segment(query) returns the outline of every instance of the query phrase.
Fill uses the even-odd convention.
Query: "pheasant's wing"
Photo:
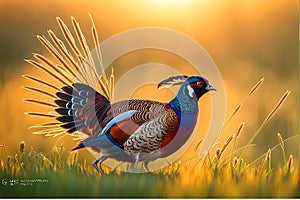
[[[92,147],[93,150],[104,152],[110,152],[110,148],[113,146],[118,146],[123,152],[124,144],[132,134],[134,134],[139,127],[146,123],[156,119],[165,114],[168,108],[165,104],[153,101],[141,100],[124,100],[111,105],[109,110],[106,114],[106,117],[102,121],[100,125],[101,129],[99,132],[95,132],[93,135],[79,143],[75,149],[86,147]]]
[[[157,150],[165,145],[172,140],[176,133],[178,126],[178,119],[176,114],[172,109],[168,109],[161,112],[151,120],[144,123],[130,136],[124,144],[124,149],[127,153],[131,154],[142,153],[149,153]]]
[[[106,157],[115,159],[119,161],[131,162],[135,161],[134,155],[140,152],[145,154],[154,152],[171,141],[176,133],[176,130],[178,126],[178,122],[177,115],[165,104],[159,104],[141,101],[141,104],[145,103],[152,105],[144,110],[129,110],[121,113],[112,118],[103,128],[100,134],[95,134],[80,142],[73,150],[87,147],[91,147],[94,151],[103,153],[102,154]],[[148,121],[144,121],[147,117]],[[157,112],[151,112],[152,110]],[[113,109],[109,111],[112,112]],[[143,123],[139,122],[143,121]]]
[[[102,152],[104,154],[109,157],[113,157],[119,160],[123,160],[116,155],[126,154],[123,150],[123,144],[129,137],[140,125],[133,122],[130,118],[138,111],[134,110],[129,110],[118,115],[112,118],[108,117],[105,119],[111,119],[99,132],[94,134],[83,140],[72,150],[74,150],[86,147],[91,147],[94,151],[98,152]],[[121,151],[124,153],[117,152]]]
[[[152,120],[162,115],[166,112],[166,104],[154,101],[146,100],[124,100],[111,105],[109,110],[106,114],[106,116],[101,122],[100,127],[103,129],[99,132],[95,132],[98,136],[106,134],[110,136],[116,142],[123,147],[124,142],[143,124]]]
[[[62,88],[64,92],[58,92],[57,95],[59,98],[59,100],[55,100],[55,103],[60,107],[54,110],[62,116],[57,117],[58,121],[62,122],[61,127],[67,129],[67,133],[72,133],[78,130],[88,135],[91,135],[95,133],[100,131],[100,123],[106,116],[106,112],[110,109],[111,105],[108,99],[99,93],[89,86],[82,84],[76,83],[71,86],[66,86]]]

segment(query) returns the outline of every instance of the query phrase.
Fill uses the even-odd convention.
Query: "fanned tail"
[[[101,120],[102,109],[107,109],[107,101],[112,100],[113,91],[113,73],[109,81],[106,75],[104,69],[97,31],[91,15],[89,15],[91,23],[91,29],[93,41],[93,45],[96,50],[97,55],[93,56],[82,31],[79,24],[74,17],[71,17],[72,25],[76,34],[75,38],[71,33],[70,29],[66,25],[63,20],[57,17],[57,22],[63,34],[63,39],[59,38],[53,31],[49,30],[47,32],[50,39],[48,39],[44,36],[36,36],[41,43],[48,51],[52,56],[50,58],[37,53],[33,54],[36,60],[27,59],[25,61],[39,69],[45,74],[47,78],[35,77],[31,75],[22,75],[33,83],[22,88],[36,94],[37,98],[26,98],[24,101],[37,105],[36,110],[24,113],[31,116],[41,117],[49,120],[47,121],[30,127],[30,129],[34,129],[33,133],[38,134],[44,134],[47,136],[57,136],[65,134],[74,136],[78,136],[77,130],[87,126],[81,122],[93,124],[92,122],[76,118],[76,106],[80,105],[80,102],[72,103],[74,113],[66,113],[71,111],[67,110],[67,104],[61,101],[67,102],[77,97],[70,97],[70,91],[79,90],[77,87],[84,85],[84,89],[95,91],[99,103],[105,97],[104,104],[96,104],[98,110],[99,120]],[[84,98],[80,94],[75,92],[79,97]],[[95,122],[96,119],[88,119]],[[74,116],[74,119],[70,119]]]

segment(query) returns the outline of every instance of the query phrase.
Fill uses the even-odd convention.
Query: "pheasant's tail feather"
[[[183,75],[179,75],[177,76],[173,76],[166,79],[160,82],[157,87],[158,89],[163,88],[169,88],[173,86],[182,84],[188,77],[189,76]]]
[[[67,133],[72,133],[78,130],[88,135],[91,135],[93,131],[97,128],[106,115],[106,113],[110,107],[110,103],[108,99],[99,93],[89,86],[84,84],[76,83],[71,86],[65,86],[61,89],[65,92],[57,92],[58,99],[54,102],[60,107],[54,110],[61,115],[56,119],[64,124],[61,125],[62,128],[68,129]]]
[[[82,141],[80,142],[79,143],[76,147],[75,146],[72,150],[72,151],[77,150],[83,148],[85,148],[85,146],[83,142]]]
[[[50,120],[30,127],[37,134],[44,134],[50,136],[55,136],[63,134],[74,135],[78,135],[76,130],[86,127],[87,122],[91,123],[100,120],[103,116],[103,110],[107,109],[110,100],[112,100],[114,79],[113,75],[108,79],[104,69],[101,52],[99,45],[100,44],[98,35],[93,18],[89,15],[91,23],[91,29],[93,45],[97,56],[92,56],[91,50],[77,20],[71,16],[72,27],[75,33],[74,37],[70,30],[63,20],[57,17],[57,22],[62,32],[63,38],[59,38],[52,30],[47,31],[49,39],[45,36],[36,36],[42,45],[48,50],[52,57],[47,57],[37,53],[33,53],[35,60],[24,60],[44,72],[45,78],[30,76],[32,75],[23,75],[23,77],[31,81],[32,85],[24,86],[23,88],[35,94],[38,98],[26,98],[25,101],[38,106],[38,110],[25,113],[32,116],[42,117]],[[66,106],[73,106],[72,111],[78,110],[78,105],[82,106],[83,102],[77,102],[66,105],[71,100],[83,99],[84,90],[94,92],[97,99],[92,99],[97,102],[95,108],[98,112],[97,115],[100,119],[77,119],[76,112],[72,113],[68,110]],[[75,92],[81,98],[72,97],[74,90],[83,92],[79,93]],[[104,95],[100,95],[97,91],[101,92]]]

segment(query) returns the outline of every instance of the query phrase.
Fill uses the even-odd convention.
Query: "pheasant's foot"
[[[92,164],[95,168],[96,170],[102,174],[104,173],[103,169],[102,168],[102,162],[108,158],[107,156],[103,155],[101,156],[92,162]],[[98,164],[99,162],[99,166],[98,168]]]

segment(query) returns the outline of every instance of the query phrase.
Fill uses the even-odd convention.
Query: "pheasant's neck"
[[[176,97],[169,102],[170,107],[178,114],[180,115],[184,113],[197,113],[198,111],[198,103],[197,99],[193,99],[186,97],[188,96],[182,95],[177,95]]]
[[[186,94],[179,91],[179,92],[176,97],[169,102],[169,106],[175,111],[178,117],[178,126],[174,134],[174,135],[171,136],[172,138],[166,146],[162,149],[161,150],[162,154],[162,158],[170,155],[176,151],[183,146],[190,137],[192,134],[197,121],[198,113],[198,102],[197,98],[189,98]]]

